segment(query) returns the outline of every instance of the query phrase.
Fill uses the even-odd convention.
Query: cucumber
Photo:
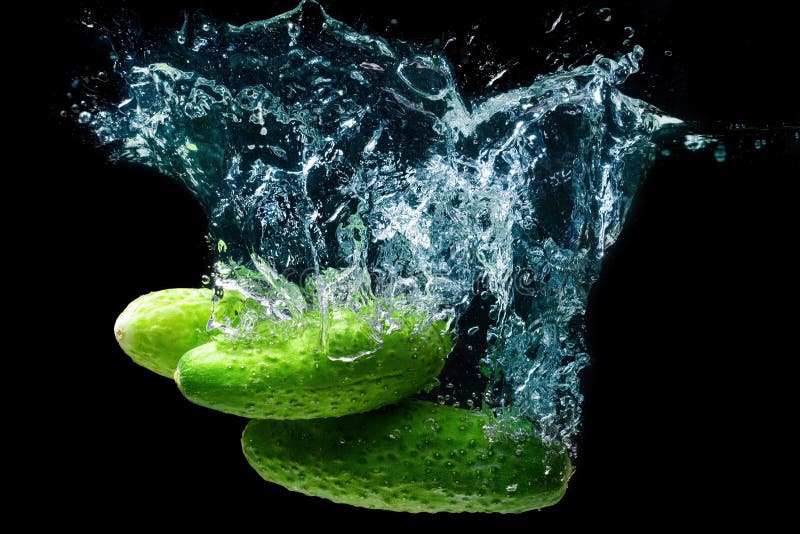
[[[336,308],[328,315],[326,333],[323,337],[319,311],[309,312],[292,327],[293,333],[272,343],[247,344],[216,341],[198,347],[188,352],[180,359],[175,377],[181,391],[191,402],[220,411],[250,418],[269,419],[306,419],[332,417],[367,411],[398,401],[417,392],[439,374],[451,347],[450,337],[443,320],[425,324],[419,314],[394,315],[392,331],[377,339],[369,323],[372,314],[361,315],[347,308]]]
[[[527,422],[515,420],[501,421],[488,414],[421,401],[406,401],[377,411],[334,419],[303,421],[254,420],[247,425],[242,438],[243,451],[250,465],[266,480],[304,494],[360,507],[407,512],[476,512],[519,513],[555,504],[564,495],[572,467],[564,447],[557,443],[545,445]]]
[[[123,351],[136,363],[156,373],[166,377],[173,377],[179,359],[188,350],[211,341],[211,334],[205,330],[212,313],[213,290],[207,289],[176,288],[153,292],[138,298],[128,305],[118,318],[114,326],[115,337]],[[217,310],[228,309],[236,306],[243,300],[238,292],[227,292],[223,298],[216,304]]]

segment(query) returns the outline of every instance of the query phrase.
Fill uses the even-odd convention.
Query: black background
[[[78,3],[36,12],[36,35],[49,43],[48,53],[22,57],[32,68],[23,85],[25,123],[35,128],[21,132],[20,154],[30,167],[16,179],[27,189],[9,203],[26,206],[8,231],[25,241],[17,257],[25,274],[7,280],[23,287],[32,306],[20,321],[40,326],[30,340],[36,364],[35,398],[47,406],[29,410],[34,429],[21,440],[34,458],[24,461],[30,494],[65,522],[93,523],[100,512],[149,521],[165,515],[188,525],[215,521],[252,522],[267,530],[283,519],[300,528],[321,520],[331,527],[365,525],[411,527],[537,528],[579,518],[636,521],[643,528],[697,511],[710,518],[732,517],[756,506],[778,506],[765,477],[780,471],[785,452],[777,435],[782,424],[775,416],[788,397],[784,384],[790,352],[772,345],[785,335],[778,322],[785,315],[765,300],[771,295],[795,308],[789,290],[793,267],[783,256],[796,247],[791,219],[781,202],[791,202],[790,184],[800,177],[797,147],[753,151],[717,164],[707,152],[660,159],[643,187],[623,235],[608,257],[589,303],[588,318],[592,364],[585,377],[584,427],[575,474],[563,502],[550,509],[517,516],[404,515],[358,509],[292,493],[262,481],[247,465],[238,446],[244,420],[203,409],[185,401],[172,383],[132,364],[117,347],[111,330],[115,317],[131,299],[161,288],[197,286],[211,261],[204,239],[206,221],[188,191],[146,169],[110,165],[74,123],[58,119],[70,79],[101,53],[77,24]],[[764,1],[744,11],[722,2],[661,2],[608,2],[615,17],[626,17],[646,51],[644,72],[627,84],[625,92],[648,100],[676,116],[718,126],[737,122],[765,126],[799,122],[796,84],[785,80],[800,51],[790,29],[790,12]],[[336,18],[380,32],[396,17],[395,35],[421,39],[465,35],[475,23],[498,59],[519,57],[532,74],[540,65],[530,47],[550,45],[542,36],[544,20],[559,10],[556,2],[539,3],[526,15],[515,3],[496,0],[468,8],[461,2],[434,2],[441,14],[429,14],[433,2],[324,2]],[[157,3],[129,2],[147,24],[178,25],[181,8],[204,7],[211,14],[239,23],[274,15],[293,5],[287,2],[210,2],[167,0]],[[478,83],[468,65],[464,84]],[[58,313],[43,317],[42,304]]]

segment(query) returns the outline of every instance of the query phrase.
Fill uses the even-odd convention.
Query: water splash
[[[460,339],[484,337],[482,345],[470,340],[466,350],[477,351],[486,382],[476,399],[488,406],[508,406],[540,425],[544,434],[571,444],[580,420],[579,371],[587,365],[583,317],[589,289],[598,275],[601,258],[617,237],[634,194],[656,152],[651,137],[665,124],[676,122],[645,103],[622,95],[617,86],[637,70],[643,52],[639,46],[616,60],[599,57],[591,64],[536,79],[530,86],[469,102],[460,95],[446,57],[428,48],[362,34],[329,17],[315,2],[305,1],[292,11],[268,20],[234,26],[201,17],[188,18],[180,29],[138,55],[115,49],[125,94],[119,101],[100,103],[84,119],[102,143],[111,145],[115,158],[148,165],[186,184],[210,216],[212,237],[217,249],[216,286],[242,290],[260,303],[254,317],[226,330],[233,335],[253,334],[253,325],[266,316],[286,321],[310,308],[344,304],[359,310],[365,302],[381,301],[370,311],[390,317],[389,307],[415,307],[431,318],[460,318],[475,300],[490,303],[487,327],[458,322]],[[380,337],[383,320],[367,319]],[[467,353],[456,353],[452,358],[470,361]]]

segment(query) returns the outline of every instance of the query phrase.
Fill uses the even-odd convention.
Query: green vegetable
[[[205,330],[212,313],[213,291],[208,289],[175,288],[150,293],[136,299],[124,310],[115,323],[114,332],[120,347],[136,363],[154,372],[166,377],[172,377],[181,356],[190,349],[211,341],[211,334]],[[228,292],[216,305],[218,311],[232,309],[242,301],[242,297],[237,292]]]
[[[535,434],[529,423],[515,420],[501,421],[487,414],[420,401],[407,401],[378,411],[339,418],[308,421],[253,420],[247,425],[242,438],[243,450],[249,463],[264,479],[298,492],[360,507],[410,512],[483,512],[518,513],[555,504],[564,494],[571,471],[568,455],[560,444],[545,445]]]
[[[346,308],[338,308],[329,313],[324,335],[319,311],[308,312],[299,322],[293,322],[289,332],[270,343],[229,343],[215,341],[189,351],[180,360],[175,378],[183,394],[192,402],[221,411],[251,418],[282,419],[304,419],[334,417],[371,410],[400,400],[417,392],[440,372],[451,346],[445,323],[441,321],[425,324],[418,314],[394,315],[390,321],[392,328],[378,338],[369,323],[376,317],[368,309],[363,315]]]

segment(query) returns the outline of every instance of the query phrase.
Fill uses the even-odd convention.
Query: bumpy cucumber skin
[[[329,324],[327,353],[320,348],[320,326],[311,319],[287,340],[273,344],[239,345],[212,342],[187,352],[179,362],[175,377],[181,391],[192,402],[213,409],[249,418],[266,419],[308,419],[340,416],[367,411],[398,401],[417,392],[439,373],[451,348],[450,336],[443,321],[437,321],[421,329],[418,317],[407,317],[400,329],[385,335],[381,345],[377,345],[364,321],[350,310],[333,311]],[[349,359],[369,347],[378,348],[372,353]]]
[[[211,336],[205,329],[212,312],[213,291],[209,289],[175,288],[149,293],[131,302],[118,318],[114,327],[115,336],[121,348],[136,363],[160,375],[172,378],[180,358],[183,354],[193,348],[211,341]],[[231,292],[222,299],[220,305],[242,299],[238,293]]]
[[[532,433],[528,424],[520,422],[501,424],[506,432],[495,433],[492,442],[486,437],[484,428],[498,423],[491,415],[420,401],[406,401],[377,411],[334,419],[303,421],[254,420],[247,425],[242,438],[243,451],[250,465],[266,480],[304,494],[360,507],[407,512],[474,512],[519,513],[556,504],[565,493],[571,469],[568,455],[560,444],[546,445]]]

